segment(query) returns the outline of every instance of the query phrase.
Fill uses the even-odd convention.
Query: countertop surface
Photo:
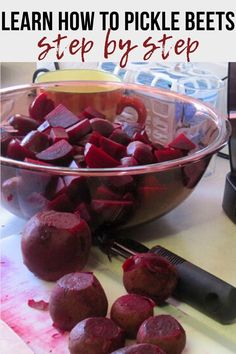
[[[222,205],[225,177],[229,169],[229,162],[217,156],[211,165],[207,176],[204,176],[195,190],[181,205],[167,215],[151,223],[128,230],[122,231],[123,236],[133,237],[150,247],[158,244],[179,255],[229,283],[236,286],[236,227],[223,212]],[[17,332],[36,354],[47,353],[53,343],[47,340],[48,336],[54,340],[52,353],[68,353],[67,346],[67,337],[59,338],[56,346],[54,338],[58,336],[51,324],[48,314],[40,315],[41,321],[44,315],[43,324],[38,331],[36,322],[39,315],[34,313],[38,312],[27,307],[27,298],[37,296],[47,300],[51,287],[37,279],[23,266],[19,246],[20,234],[24,225],[25,221],[1,209],[1,246],[3,253],[12,263],[13,270],[17,268],[17,272],[11,273],[7,285],[3,284],[3,294],[5,298],[12,289],[16,289],[17,298],[22,300],[18,304],[15,300],[3,302],[3,319]],[[236,353],[236,322],[229,325],[222,325],[213,320],[186,304],[170,301],[170,305],[163,309],[156,308],[157,313],[168,313],[174,315],[182,324],[186,330],[188,342],[183,354],[198,354],[202,353],[215,354],[225,354]],[[111,264],[105,255],[99,250],[94,248],[87,269],[94,271],[106,291],[110,305],[120,295],[124,294],[124,289],[122,285],[121,260],[115,258]],[[24,330],[27,326],[32,327],[32,320],[41,342],[29,339],[29,332]],[[27,319],[21,323],[16,314],[22,311]],[[31,338],[35,337],[31,330]],[[17,319],[18,326],[14,327]]]

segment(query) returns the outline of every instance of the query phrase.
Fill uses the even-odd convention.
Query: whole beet
[[[140,295],[132,294],[127,294],[120,297],[112,304],[110,316],[112,320],[124,330],[129,338],[135,338],[138,330],[143,321],[153,315],[153,308],[155,304],[152,300],[146,297]]]
[[[155,345],[146,343],[144,344],[135,344],[125,347],[119,349],[111,353],[112,354],[166,354],[161,348]]]
[[[102,286],[96,277],[92,273],[80,272],[67,274],[57,281],[57,283],[53,289],[50,297],[49,306],[49,311],[55,326],[63,330],[70,330],[79,322],[89,317],[95,317],[106,316],[108,307],[108,301],[106,295]]]
[[[72,213],[58,212],[52,210],[37,213],[27,222],[23,231],[21,242],[21,246],[24,263],[28,268],[32,272],[37,276],[42,279],[50,281],[55,281],[67,273],[83,269],[87,262],[91,245],[91,234],[87,223],[78,216]]]
[[[164,350],[168,354],[180,354],[183,350],[186,344],[186,335],[184,330],[180,323],[173,317],[169,315],[157,315],[149,318],[142,323],[137,334],[137,343],[149,343],[154,344],[158,346]]]
[[[126,289],[128,293],[133,293],[143,295],[149,297],[154,300],[158,304],[163,303],[172,293],[176,285],[177,281],[177,275],[176,268],[165,258],[160,256],[153,253],[140,253],[130,257],[124,262],[123,267],[123,282]]]
[[[92,318],[88,318],[78,323],[72,330],[69,337],[69,350],[71,354],[108,354],[117,349],[124,346],[125,340],[124,332],[109,318],[98,318],[94,317]]]

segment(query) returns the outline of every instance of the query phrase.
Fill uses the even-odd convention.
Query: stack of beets
[[[13,159],[49,166],[61,166],[73,168],[87,168],[98,169],[135,166],[161,162],[182,157],[189,153],[196,146],[182,133],[166,147],[151,143],[144,128],[136,123],[112,123],[105,119],[104,115],[96,111],[92,107],[88,107],[77,116],[61,104],[55,107],[53,102],[48,98],[46,93],[42,93],[35,98],[29,110],[30,117],[17,114],[9,118],[8,122],[16,132],[10,133],[2,130],[1,139],[2,154]],[[93,230],[102,225],[112,225],[121,223],[129,218],[141,200],[165,189],[154,177],[145,184],[140,185],[138,177],[130,175],[103,177],[97,179],[80,176],[51,176],[45,173],[33,172],[21,169],[17,177],[13,177],[4,181],[2,186],[3,200],[14,213],[29,218],[39,211],[44,210],[52,210],[77,213],[89,223]]]

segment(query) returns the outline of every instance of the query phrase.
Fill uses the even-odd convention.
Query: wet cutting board
[[[34,309],[28,306],[28,299],[48,301],[51,289],[54,284],[45,282],[38,279],[28,271],[22,262],[20,247],[20,235],[15,235],[0,241],[1,251],[1,299],[2,303],[1,312],[1,317],[24,341],[31,348],[35,354],[55,353],[60,354],[68,354],[68,334],[60,332],[54,328],[48,312]],[[236,323],[229,325],[221,325],[186,305],[179,303],[174,303],[174,306],[168,305],[162,308],[156,308],[156,314],[167,313],[176,317],[181,323],[186,330],[187,338],[187,344],[183,354],[229,354],[236,353]],[[87,269],[94,271],[96,276],[101,282],[107,294],[110,306],[117,297],[125,293],[121,280],[121,263],[119,259],[114,259],[111,264],[105,256],[98,249],[93,249]]]

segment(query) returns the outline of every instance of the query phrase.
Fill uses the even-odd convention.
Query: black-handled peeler
[[[145,252],[153,252],[168,259],[171,263],[175,265],[177,270],[179,279],[175,290],[172,297],[187,303],[210,317],[223,324],[232,323],[236,318],[236,288],[197,266],[160,246],[156,246],[150,249],[138,242],[131,239],[117,239],[115,240],[109,240],[103,248],[108,253],[122,256],[122,257],[127,258],[132,255]]]

